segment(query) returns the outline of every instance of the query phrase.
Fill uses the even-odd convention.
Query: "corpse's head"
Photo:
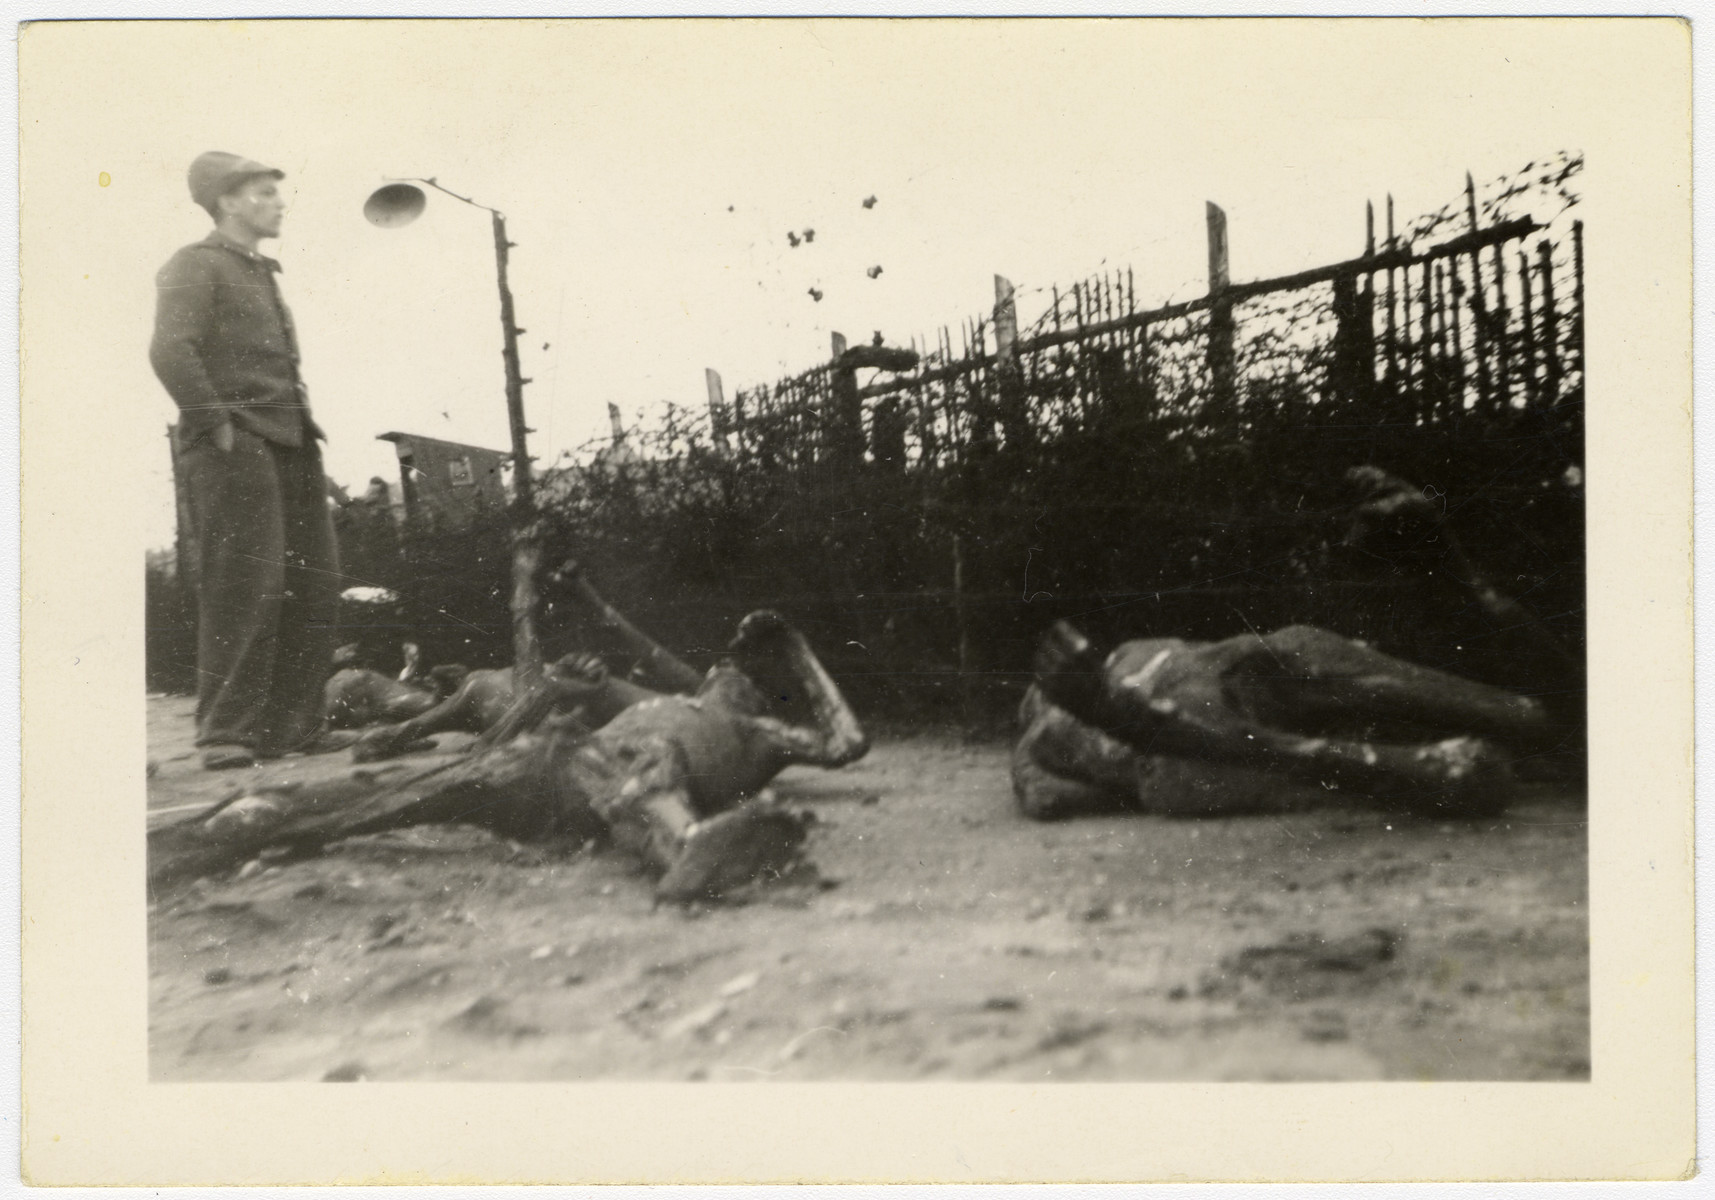
[[[470,673],[470,669],[462,664],[441,664],[430,669],[428,676],[434,691],[443,698],[451,696],[456,691]]]
[[[1356,497],[1342,544],[1351,549],[1384,553],[1416,545],[1435,536],[1439,529],[1445,500],[1433,487],[1419,487],[1377,467],[1366,465],[1349,469],[1345,475]]]
[[[698,698],[744,716],[765,716],[774,707],[763,691],[751,677],[732,660],[728,659],[720,662],[709,671],[696,694]]]

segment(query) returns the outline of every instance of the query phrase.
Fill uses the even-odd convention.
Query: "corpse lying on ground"
[[[1105,657],[1077,630],[1061,621],[1048,630],[1036,654],[1036,679],[1020,714],[1026,726],[1013,754],[1013,791],[1024,814],[1039,819],[1130,809],[1202,815],[1303,804],[1295,782],[1401,811],[1450,816],[1479,816],[1498,810],[1507,800],[1510,757],[1553,736],[1552,726],[1536,700],[1390,657],[1326,630],[1302,625],[1210,643],[1157,639],[1125,642]]]
[[[156,888],[236,865],[273,845],[311,850],[334,840],[417,824],[451,822],[479,823],[514,838],[603,837],[640,856],[660,877],[656,895],[672,902],[714,897],[758,877],[782,871],[794,861],[804,833],[796,817],[757,798],[764,786],[789,764],[837,767],[862,757],[869,745],[856,717],[800,633],[771,611],[746,616],[731,647],[734,657],[712,668],[694,697],[656,695],[623,711],[594,733],[572,717],[542,715],[546,720],[458,762],[383,787],[365,772],[324,787],[259,791],[149,834],[150,882]],[[768,702],[751,678],[780,668],[796,679],[813,716],[801,725],[768,715]]]

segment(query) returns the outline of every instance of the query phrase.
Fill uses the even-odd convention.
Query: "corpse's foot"
[[[700,822],[691,828],[679,856],[655,888],[657,899],[682,904],[701,899],[711,899],[764,875],[779,875],[794,862],[805,836],[802,824],[789,813],[748,805]]]
[[[258,754],[260,758],[277,758],[292,755],[316,755],[330,753],[351,748],[359,741],[360,735],[356,730],[321,730],[307,738],[282,750]]]
[[[203,753],[202,764],[205,770],[225,770],[246,768],[254,765],[258,757],[250,747],[236,744],[221,744],[208,747]]]
[[[790,626],[780,614],[772,610],[757,610],[747,615],[741,622],[729,649],[735,653],[750,651],[765,651],[775,647],[790,633]]]
[[[383,725],[360,732],[353,744],[352,760],[359,764],[377,762],[396,756],[409,748],[403,741],[399,725]]]
[[[1413,808],[1426,816],[1452,818],[1478,818],[1492,816],[1504,809],[1516,783],[1509,762],[1497,748],[1482,739],[1467,736],[1448,739],[1422,747],[1414,754],[1435,781],[1413,804]]]
[[[1103,657],[1084,635],[1065,621],[1056,621],[1043,635],[1032,658],[1036,681],[1042,691],[1055,705],[1083,719],[1089,720],[1100,706],[1103,695]]]

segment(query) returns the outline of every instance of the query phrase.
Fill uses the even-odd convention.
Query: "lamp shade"
[[[363,207],[364,216],[374,225],[384,228],[395,228],[410,224],[421,215],[426,206],[426,195],[420,188],[406,183],[392,183],[379,188],[368,198]]]

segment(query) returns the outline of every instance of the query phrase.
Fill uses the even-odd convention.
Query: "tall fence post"
[[[730,453],[731,448],[728,438],[728,424],[724,400],[722,380],[720,374],[712,368],[705,368],[705,379],[712,440],[716,449],[723,455]]]
[[[1385,287],[1386,311],[1386,348],[1384,370],[1384,387],[1390,402],[1394,400],[1398,382],[1398,359],[1395,296],[1395,270],[1391,262],[1386,271]],[[1386,205],[1386,237],[1385,246],[1390,255],[1396,248],[1395,238],[1393,197],[1389,192]]]
[[[974,714],[972,687],[972,654],[965,588],[965,562],[962,537],[956,531],[952,537],[953,592],[957,636],[958,688],[961,723],[967,732],[974,726]]]
[[[735,392],[732,411],[734,440],[739,448],[743,450],[747,448],[747,436],[745,402],[745,392],[741,389]]]
[[[1497,242],[1493,247],[1493,266],[1495,281],[1496,302],[1492,322],[1495,333],[1493,341],[1495,360],[1495,408],[1502,413],[1510,410],[1512,386],[1512,349],[1509,336],[1510,324],[1510,311],[1507,297],[1505,256],[1502,243]]]
[[[1433,359],[1434,337],[1432,322],[1434,305],[1433,288],[1434,267],[1428,261],[1422,267],[1423,277],[1420,293],[1420,360],[1419,393],[1425,406],[1437,410],[1442,410],[1444,397],[1438,390]]]
[[[1235,377],[1234,326],[1231,301],[1225,297],[1229,284],[1228,242],[1226,213],[1212,202],[1206,202],[1209,274],[1208,365],[1211,382],[1211,404],[1216,412],[1223,413],[1231,409],[1235,401]]]
[[[1572,345],[1576,356],[1577,368],[1582,376],[1584,369],[1584,274],[1583,229],[1582,220],[1575,220],[1572,224],[1574,279]]]
[[[1521,298],[1521,334],[1523,346],[1523,386],[1524,398],[1527,405],[1538,403],[1541,393],[1538,369],[1538,356],[1535,329],[1536,316],[1533,300],[1532,269],[1525,251],[1520,247],[1518,257]]]
[[[1375,335],[1373,321],[1373,275],[1361,269],[1339,276],[1332,281],[1333,304],[1336,320],[1329,392],[1345,401],[1362,402],[1370,398],[1374,385]],[[1364,258],[1371,259],[1376,254],[1374,204],[1366,202]]]
[[[1541,281],[1541,305],[1543,332],[1541,340],[1544,365],[1544,390],[1547,403],[1552,407],[1560,403],[1560,382],[1562,373],[1560,358],[1558,320],[1553,283],[1553,270],[1552,245],[1546,238],[1537,243]]]
[[[522,387],[532,381],[522,376],[517,337],[526,331],[516,326],[514,302],[509,283],[509,250],[514,244],[509,241],[504,216],[497,210],[490,210],[497,265],[497,277],[503,332],[502,358],[505,371],[508,416],[514,463],[512,509],[513,540],[511,613],[515,670],[521,694],[534,690],[541,677],[543,665],[538,625],[543,601],[536,580],[542,556],[543,526],[535,503],[531,461],[526,436],[535,431],[525,424]]]
[[[865,442],[862,424],[862,400],[858,393],[855,368],[841,363],[848,347],[843,333],[833,332],[831,336],[832,364],[830,410],[823,426],[827,429],[830,458],[844,465],[855,466],[862,463]]]
[[[996,339],[995,364],[1000,401],[1000,419],[1007,446],[1017,448],[1029,443],[1031,435],[1022,371],[1017,352],[1018,332],[1013,283],[997,273],[994,277],[995,301],[993,319]]]
[[[1492,404],[1494,398],[1489,367],[1489,316],[1483,279],[1480,250],[1473,246],[1470,256],[1472,279],[1471,303],[1475,319],[1472,339],[1476,370],[1478,403],[1486,407]],[[1474,236],[1480,229],[1474,183],[1469,170],[1466,176],[1466,196],[1469,230]],[[1457,279],[1456,260],[1450,260],[1448,266]],[[1456,323],[1460,317],[1456,310],[1452,315]]]

